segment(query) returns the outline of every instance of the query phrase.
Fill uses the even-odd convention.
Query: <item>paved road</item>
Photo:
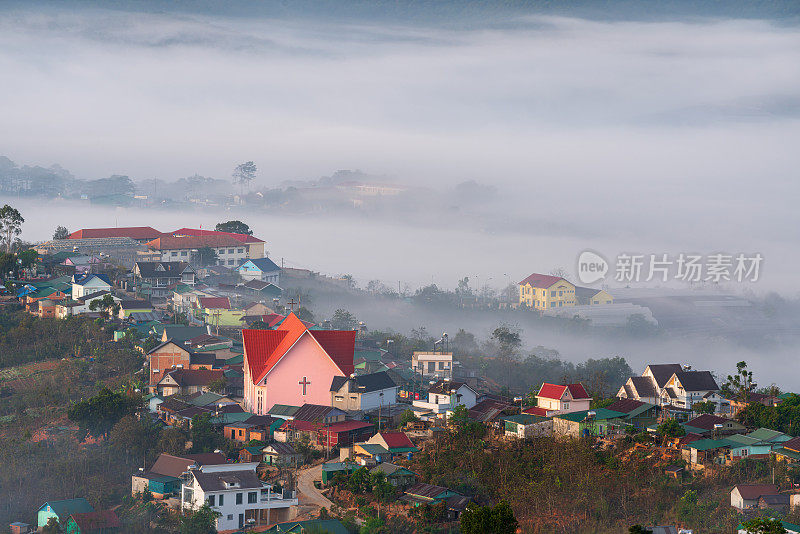
[[[321,480],[322,472],[322,464],[298,471],[298,489],[300,496],[300,500],[301,504],[311,504],[322,507],[326,507],[329,511],[333,504],[330,500],[325,497],[313,484],[315,480]]]

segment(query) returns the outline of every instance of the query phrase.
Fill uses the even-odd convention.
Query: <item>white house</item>
[[[452,381],[448,379],[444,379],[434,383],[428,390],[428,401],[418,400],[413,401],[413,406],[422,409],[430,410],[437,414],[442,414],[454,410],[459,404],[463,405],[468,409],[472,408],[477,402],[478,393],[467,384],[463,382]]]
[[[651,364],[646,367],[641,377],[630,377],[626,383],[621,387],[617,394],[618,398],[626,398],[657,405],[661,404],[661,394],[667,383],[674,373],[683,371],[681,364]]]
[[[74,276],[72,282],[72,299],[76,300],[101,291],[110,291],[112,287],[105,275],[88,274],[80,277]]]
[[[719,391],[719,387],[710,371],[680,371],[672,374],[661,392],[661,405],[670,405],[691,411],[693,404],[715,398],[721,399],[721,397],[710,395]],[[723,411],[719,404],[716,411]]]
[[[265,257],[263,258],[254,258],[248,259],[242,262],[236,270],[245,281],[258,280],[279,286],[281,269],[273,261]]]
[[[56,304],[56,317],[62,319],[72,315],[79,315],[91,312],[91,303],[96,300],[101,300],[107,295],[111,295],[112,300],[118,304],[121,300],[119,297],[112,295],[109,291],[103,290],[78,299],[70,302],[60,302]]]
[[[731,492],[731,506],[739,510],[755,509],[758,505],[759,498],[763,495],[774,495],[779,493],[778,487],[773,484],[741,484],[734,486]]]
[[[412,356],[412,371],[424,377],[448,378],[452,378],[453,374],[453,353],[449,352],[427,352],[415,351]]]
[[[256,472],[259,462],[216,465],[206,465],[190,469],[184,477],[181,493],[181,508],[187,510],[196,510],[206,503],[221,515],[217,520],[216,527],[219,531],[239,529],[249,526],[266,525],[291,520],[297,509],[290,508],[299,504],[294,490],[275,491],[274,486],[261,481]]]
[[[537,408],[545,413],[539,413],[535,414],[547,417],[558,414],[567,413],[589,410],[592,398],[588,395],[581,383],[562,385],[544,383],[537,394]]]
[[[397,404],[398,385],[393,381],[386,371],[357,376],[353,374],[349,377],[333,376],[331,387],[331,406],[347,411],[367,411]]]

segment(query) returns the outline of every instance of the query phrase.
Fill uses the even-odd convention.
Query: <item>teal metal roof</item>
[[[322,471],[327,471],[329,472],[334,471],[338,471],[355,470],[361,467],[357,464],[350,462],[330,462],[322,465]]]
[[[606,420],[626,417],[626,414],[604,408],[599,408],[594,410],[584,410],[582,411],[555,415],[554,418],[558,418],[580,423],[586,419],[589,411],[595,412],[594,420]]]
[[[384,454],[388,454],[390,452],[380,444],[358,443],[357,445],[369,454],[374,455]]]
[[[244,447],[243,450],[247,450],[250,454],[255,455],[262,454],[263,452],[263,447],[253,446],[247,446],[249,447]]]
[[[550,418],[543,417],[532,414],[517,414],[519,415],[506,416],[502,417],[500,421],[505,421],[512,422],[518,424],[528,425],[546,421]]]
[[[56,501],[50,501],[46,502],[40,507],[38,511],[43,511],[48,505],[58,517],[65,520],[70,515],[74,513],[83,513],[94,512],[94,509],[90,503],[84,498],[77,498],[73,499],[69,499]]]
[[[782,447],[773,450],[774,453],[783,456],[796,460],[800,460],[800,453],[786,449]]]
[[[268,411],[268,414],[279,417],[283,416],[286,417],[290,417],[294,415],[300,407],[296,406],[276,404]]]
[[[779,431],[774,430],[765,428],[762,427],[746,435],[752,438],[758,439],[760,441],[765,441],[770,442],[783,439],[784,437],[787,441],[790,437]]]
[[[710,439],[702,439],[690,443],[686,445],[687,448],[691,448],[696,449],[700,451],[704,451],[722,448],[728,448],[736,444],[725,439],[718,440]]]
[[[724,439],[738,446],[749,446],[754,445],[761,442],[761,440],[744,435],[736,434],[737,435],[728,436]]]

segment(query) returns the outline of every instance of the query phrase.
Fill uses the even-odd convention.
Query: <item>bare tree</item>
[[[253,161],[249,161],[244,163],[237,165],[232,175],[234,183],[239,184],[243,195],[245,184],[249,188],[250,184],[255,178],[257,171],[257,167]]]

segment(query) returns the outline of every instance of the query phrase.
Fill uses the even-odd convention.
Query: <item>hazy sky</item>
[[[196,173],[227,179],[234,164],[252,159],[260,166],[260,185],[327,175],[337,169],[361,169],[409,183],[438,187],[469,179],[499,185],[507,206],[497,210],[503,232],[531,235],[521,242],[513,235],[479,248],[456,220],[443,220],[436,233],[412,233],[398,238],[408,246],[388,247],[397,256],[373,268],[333,251],[323,258],[293,242],[288,253],[266,227],[262,232],[278,255],[287,254],[327,272],[364,270],[363,277],[427,279],[424,263],[410,267],[401,260],[419,252],[457,250],[461,257],[482,255],[475,268],[486,277],[512,270],[511,277],[571,264],[578,251],[592,247],[610,256],[624,250],[647,253],[691,251],[764,252],[773,288],[794,279],[797,260],[800,135],[800,27],[761,20],[715,20],[620,22],[544,16],[517,18],[510,24],[447,26],[309,21],[78,9],[63,11],[34,5],[0,12],[0,152],[19,163],[48,165],[56,162],[85,179],[125,173],[135,179],[175,179]],[[545,225],[555,222],[575,229],[570,241],[543,235]]]

